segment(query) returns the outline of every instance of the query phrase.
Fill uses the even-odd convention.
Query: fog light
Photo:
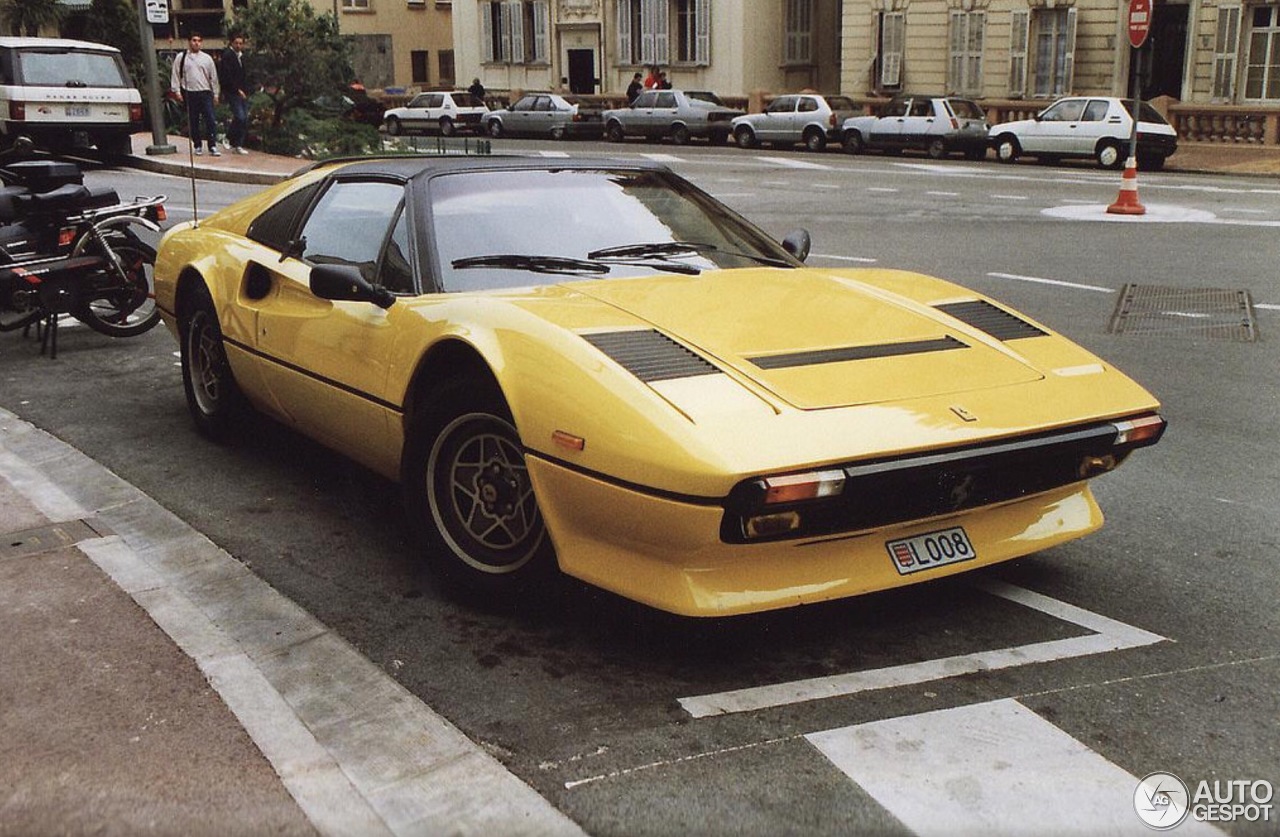
[[[745,525],[746,535],[751,538],[765,537],[788,533],[797,530],[800,526],[801,522],[799,513],[791,511],[756,516],[748,518]]]

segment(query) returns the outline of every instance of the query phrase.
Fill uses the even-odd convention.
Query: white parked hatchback
[[[1011,162],[1024,155],[1048,161],[1071,157],[1096,159],[1103,168],[1122,168],[1128,156],[1132,125],[1133,100],[1110,97],[1066,97],[1055,102],[1031,119],[1014,121],[990,126],[989,135],[998,159],[1003,162]],[[1137,141],[1137,161],[1140,169],[1159,170],[1178,147],[1176,130],[1148,102],[1140,102]]]
[[[383,118],[387,133],[394,136],[402,133],[436,131],[443,136],[453,136],[461,130],[477,131],[481,129],[483,118],[489,111],[484,102],[467,91],[434,91],[417,94],[406,106],[388,109],[384,114]]]

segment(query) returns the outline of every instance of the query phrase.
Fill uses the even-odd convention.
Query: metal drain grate
[[[1108,327],[1110,333],[1123,334],[1185,335],[1254,343],[1258,339],[1252,299],[1247,290],[1202,288],[1177,288],[1149,285],[1125,284]]]

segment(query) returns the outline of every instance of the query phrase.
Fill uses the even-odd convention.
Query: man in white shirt
[[[200,145],[202,138],[206,138],[211,155],[221,156],[216,143],[216,127],[215,102],[220,90],[217,68],[212,57],[202,51],[203,36],[193,33],[189,37],[189,49],[175,57],[171,78],[171,89],[178,99],[186,103],[189,125],[189,134],[195,155],[200,155],[204,152]]]

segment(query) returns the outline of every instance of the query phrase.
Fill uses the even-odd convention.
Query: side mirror
[[[359,268],[343,264],[323,264],[312,267],[310,278],[310,289],[316,296],[330,300],[370,302],[385,310],[395,303],[395,296],[384,287],[370,283],[361,274]]]
[[[804,229],[798,229],[787,234],[782,243],[783,248],[794,257],[802,262],[806,260],[811,248],[811,237],[808,231]]]

